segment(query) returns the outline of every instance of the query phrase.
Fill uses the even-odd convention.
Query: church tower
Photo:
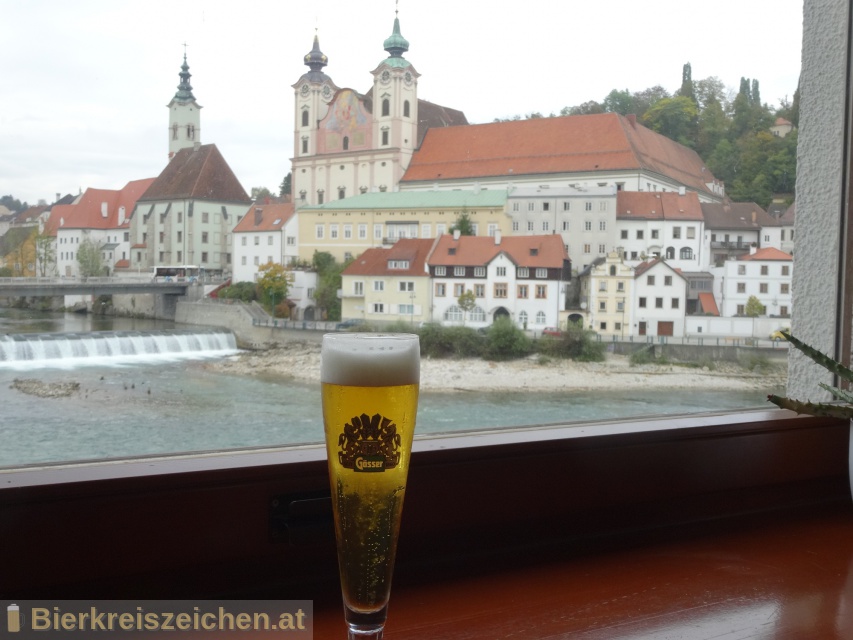
[[[197,143],[201,144],[200,111],[202,107],[197,103],[192,91],[189,69],[185,52],[180,74],[180,81],[177,92],[167,106],[170,112],[168,133],[169,147],[169,160],[180,150],[184,148],[191,148]]]
[[[373,86],[374,148],[394,148],[399,150],[401,154],[399,159],[403,172],[407,168],[412,154],[417,145],[418,118],[417,80],[419,75],[409,61],[402,56],[408,51],[409,42],[401,35],[399,17],[395,15],[392,34],[384,42],[384,49],[389,55],[372,73],[374,80]]]
[[[323,69],[328,63],[328,59],[320,48],[318,35],[315,33],[312,50],[304,56],[304,63],[310,70],[301,77],[293,87],[295,91],[295,101],[294,158],[318,154],[318,126],[328,113],[329,104],[338,89],[329,76],[324,73]]]

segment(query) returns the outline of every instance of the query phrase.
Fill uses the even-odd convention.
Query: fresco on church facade
[[[339,93],[331,107],[325,121],[321,125],[321,129],[325,134],[320,142],[320,152],[334,152],[366,147],[369,142],[371,126],[370,119],[363,106],[357,94],[351,90],[344,90]]]

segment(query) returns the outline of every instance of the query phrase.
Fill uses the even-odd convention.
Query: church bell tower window
[[[410,117],[410,103],[407,99],[405,102],[404,100],[403,111],[403,116],[406,117]]]
[[[389,116],[390,114],[390,101],[386,98],[387,99],[383,99],[382,104],[382,111],[381,109],[382,116]]]
[[[343,150],[345,151],[349,149],[349,138],[348,136],[344,136],[343,141]]]
[[[302,113],[302,126],[306,128],[309,124],[309,114],[308,110],[304,110]]]

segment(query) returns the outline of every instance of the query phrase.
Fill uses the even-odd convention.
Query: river
[[[141,355],[137,357],[56,359],[48,366],[0,361],[0,467],[109,458],[322,442],[319,387],[264,377],[244,377],[208,371],[201,364],[209,358],[232,357],[233,349],[204,351]],[[688,394],[616,390],[604,392],[542,393],[421,394],[416,433],[429,434],[477,429],[734,409],[766,406],[766,392],[692,391]],[[0,309],[0,338],[8,335],[72,333],[75,339],[87,332],[166,334],[196,329],[161,321]],[[12,387],[15,380],[34,379],[48,383],[79,382],[79,390],[68,397],[42,398],[23,393]]]

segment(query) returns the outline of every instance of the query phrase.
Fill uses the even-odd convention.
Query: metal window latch
[[[290,494],[272,497],[269,504],[269,521],[270,541],[276,543],[287,543],[293,546],[302,546],[324,544],[334,541],[334,522],[329,492],[312,492],[299,494]]]

